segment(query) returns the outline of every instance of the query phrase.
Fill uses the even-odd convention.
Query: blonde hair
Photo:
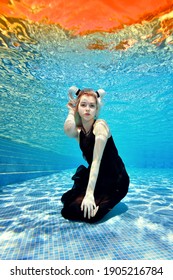
[[[73,107],[74,109],[75,115],[74,113],[75,119],[76,127],[81,128],[82,125],[81,118],[78,112],[78,108],[80,101],[80,100],[83,95],[92,96],[95,98],[96,102],[97,110],[96,118],[97,120],[102,104],[102,99],[105,94],[105,91],[102,89],[95,91],[94,90],[89,88],[85,88],[81,90],[74,86],[73,86],[69,88],[68,96],[69,94],[69,101],[67,105],[69,107]],[[74,95],[78,95],[77,96],[75,99]]]

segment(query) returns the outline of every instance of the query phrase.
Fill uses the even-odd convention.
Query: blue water
[[[1,105],[0,134],[0,259],[171,259],[173,239],[172,225],[173,143],[172,129],[173,125],[173,48],[171,36],[160,45],[152,44],[152,40],[141,38],[148,32],[154,33],[155,24],[129,27],[115,34],[97,33],[81,37],[75,37],[55,26],[35,25],[18,21],[21,29],[10,36],[2,36],[0,50],[0,101]],[[72,85],[83,87],[103,88],[107,91],[100,117],[107,120],[119,152],[125,163],[131,179],[130,189],[128,194],[120,204],[116,206],[103,222],[96,225],[69,222],[63,219],[60,214],[61,208],[60,197],[64,191],[71,187],[71,177],[75,169],[83,160],[77,142],[64,136],[63,125],[67,112],[67,89]],[[134,38],[137,42],[126,51],[113,49],[115,45],[127,38]],[[104,50],[89,50],[89,45],[96,42],[100,42],[109,46]]]

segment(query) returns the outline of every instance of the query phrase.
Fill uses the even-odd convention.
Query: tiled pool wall
[[[63,169],[70,168],[74,168],[74,158],[69,157],[41,149],[37,147],[32,147],[26,144],[22,143],[18,143],[9,139],[4,138],[0,138],[0,186],[28,180],[29,179],[47,175],[58,172]]]

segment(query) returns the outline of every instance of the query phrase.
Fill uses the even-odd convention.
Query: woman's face
[[[97,111],[97,106],[95,97],[94,97],[90,95],[83,95],[80,100],[78,107],[78,112],[82,120],[87,122],[89,121],[93,121],[96,115]]]

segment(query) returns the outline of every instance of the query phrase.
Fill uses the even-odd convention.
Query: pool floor
[[[133,169],[129,171],[131,182],[128,195],[100,222],[96,224],[90,224],[78,222],[71,222],[62,218],[60,213],[62,206],[60,199],[61,195],[72,185],[71,176],[75,170],[68,170],[49,176],[30,180],[20,183],[1,187],[0,192],[0,260],[101,260],[105,259],[110,260],[159,260],[157,259],[172,260],[173,238],[173,217],[172,192],[173,174],[172,170],[147,170],[149,169],[137,170]]]

